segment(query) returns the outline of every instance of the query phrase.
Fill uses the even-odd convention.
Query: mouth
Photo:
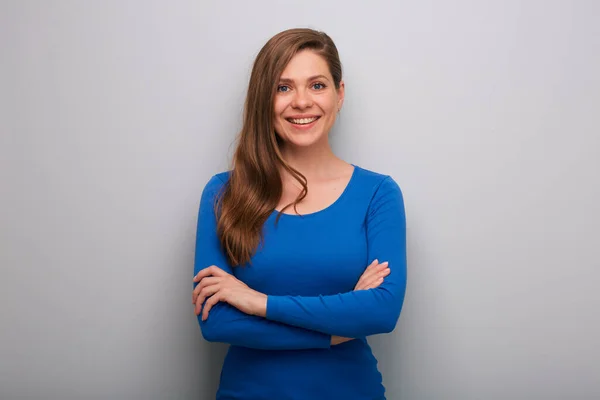
[[[307,126],[312,124],[317,121],[320,117],[321,116],[315,116],[317,117],[301,118],[286,118],[287,121],[294,125],[299,126]]]

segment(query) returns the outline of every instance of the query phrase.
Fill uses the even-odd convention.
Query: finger
[[[208,317],[209,313],[213,306],[219,302],[222,295],[221,293],[216,293],[216,294],[209,298],[206,302],[204,306],[204,308],[202,316],[202,321],[205,321]]]
[[[391,269],[387,268],[386,269],[382,271],[373,277],[367,282],[363,285],[364,289],[362,290],[372,289],[377,287],[382,283],[383,283],[385,277],[389,275]]]
[[[194,277],[194,281],[197,282],[201,281],[204,278],[208,276],[223,276],[227,274],[227,273],[215,265],[212,265],[202,270]]]
[[[216,284],[214,285],[208,286],[203,288],[198,297],[196,301],[196,306],[200,305],[200,308],[208,298],[218,292],[220,288],[220,285]],[[200,309],[198,309],[199,313]]]
[[[365,280],[363,281],[360,286],[357,286],[355,290],[365,290],[376,287],[376,283],[380,278],[376,275],[371,277],[369,278],[371,279]]]
[[[372,274],[368,277],[363,280],[360,286],[357,286],[357,290],[365,290],[377,287],[381,284],[380,279],[382,279],[389,275],[390,271],[389,267],[387,267],[380,271],[375,274]]]
[[[203,288],[203,289],[198,295],[195,301],[195,311],[196,315],[199,315],[201,311],[204,304],[208,298],[218,292],[220,285],[213,285]]]
[[[202,312],[203,308],[203,306],[206,307],[206,302],[197,301],[194,308],[194,311],[197,316]]]
[[[374,266],[375,268],[378,264],[378,260],[376,258],[365,270],[359,279],[355,287],[355,290],[359,289],[359,285],[360,287],[363,283],[364,285],[365,274],[369,275],[368,274],[373,270]]]
[[[204,277],[211,276],[224,276],[229,275],[229,274],[218,267],[214,265],[212,265],[202,270],[195,276],[193,280],[194,282],[198,282],[204,278]]]
[[[374,277],[388,266],[388,262],[386,262],[379,264],[375,265],[369,269],[365,271],[359,280],[360,285],[364,287],[364,284],[373,280]]]
[[[202,269],[193,277],[193,282],[198,282],[204,277],[210,275],[211,268],[216,267],[214,266],[209,266],[209,267]]]
[[[196,303],[196,299],[203,288],[207,286],[213,285],[219,283],[222,279],[223,278],[210,276],[202,279],[198,285],[193,289],[192,298],[192,304]]]
[[[385,278],[377,278],[377,279],[369,284],[365,285],[367,286],[362,290],[365,290],[374,289],[378,287],[383,283],[384,279]]]
[[[371,276],[376,274],[387,267],[388,266],[388,262],[384,262],[376,265],[375,265],[369,269],[364,271],[363,275],[367,276]]]
[[[379,262],[376,258],[365,270],[365,272],[371,270],[379,264]]]
[[[357,283],[354,290],[362,290],[364,288],[366,281],[367,278],[363,277],[365,276],[361,276],[361,277]]]

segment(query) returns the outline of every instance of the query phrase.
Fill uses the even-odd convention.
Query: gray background
[[[269,36],[289,27],[306,26],[324,30],[336,40],[344,65],[348,99],[332,135],[335,152],[348,161],[393,176],[404,190],[408,219],[409,287],[401,320],[394,334],[371,338],[391,399],[600,399],[599,261],[600,129],[600,3],[596,1],[437,1],[356,3],[345,1],[6,1],[0,1],[0,268],[0,399],[212,399],[225,346],[204,343],[192,311],[190,297],[196,216],[201,190],[211,175],[227,168],[253,58]]]

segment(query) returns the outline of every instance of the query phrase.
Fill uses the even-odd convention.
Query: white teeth
[[[318,119],[318,117],[314,117],[312,118],[294,119],[289,119],[287,120],[295,124],[308,124]]]

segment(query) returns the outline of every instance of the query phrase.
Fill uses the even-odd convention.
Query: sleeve
[[[260,317],[247,315],[226,303],[219,302],[212,308],[206,321],[202,321],[200,313],[198,320],[204,339],[211,342],[221,342],[250,348],[276,350],[288,350],[330,347],[331,336],[323,333],[288,325]],[[216,230],[216,219],[214,211],[215,197],[223,186],[223,182],[216,174],[208,183],[203,190],[198,217],[194,265],[194,275],[208,266],[215,265],[233,275],[233,271],[221,249]]]
[[[368,257],[369,264],[375,259],[389,262],[390,273],[381,285],[375,289],[354,291],[341,294],[309,297],[295,296],[268,296],[266,319],[329,334],[352,338],[358,338],[393,331],[399,318],[405,295],[407,274],[406,239],[406,222],[403,197],[400,188],[391,177],[386,177],[380,184],[371,201],[366,218]]]

